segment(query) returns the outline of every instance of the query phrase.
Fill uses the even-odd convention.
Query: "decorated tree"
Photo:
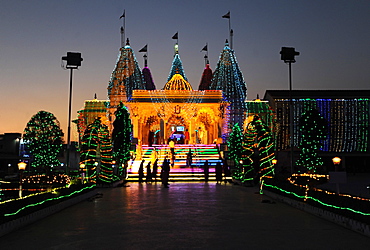
[[[243,169],[243,178],[244,182],[253,180],[255,175],[256,171],[254,167],[255,163],[254,162],[254,158],[255,148],[257,133],[255,126],[251,121],[247,126],[244,133],[243,150],[244,148]]]
[[[113,123],[114,130],[113,128],[112,136],[114,156],[118,166],[120,170],[123,165],[126,168],[127,161],[130,159],[130,152],[132,136],[132,125],[129,112],[127,108],[121,102],[117,109],[115,113],[116,120]]]
[[[113,173],[112,160],[113,162],[113,151],[111,139],[109,133],[108,127],[104,124],[100,124],[98,133],[99,143],[99,147],[101,160],[100,171],[98,176],[98,180],[101,182],[105,183],[109,183],[115,180]]]
[[[99,134],[99,130],[100,122],[96,119],[95,122],[87,126],[83,135],[81,142],[81,149],[80,164],[84,166],[83,170],[88,181],[91,182],[96,183],[97,166],[98,156]]]
[[[318,152],[322,146],[322,142],[327,136],[327,122],[320,114],[315,108],[311,108],[300,117],[299,122],[299,130],[301,134],[300,142],[300,146],[301,152],[300,157],[297,161],[296,164],[305,168],[310,172],[317,172],[315,171],[324,164],[320,156],[318,156]]]
[[[88,125],[86,129],[82,138],[81,153],[81,160],[80,164],[84,164],[84,170],[86,174],[87,179],[91,182],[96,182],[96,177],[98,182],[103,183],[109,183],[114,180],[112,164],[112,146],[107,126],[101,123],[100,118],[97,118],[92,124]],[[97,177],[97,168],[99,165],[100,160],[100,170]]]
[[[257,138],[256,136],[257,141],[258,159],[259,160],[257,177],[268,175],[274,175],[274,165],[272,161],[275,157],[274,151],[273,136],[268,126],[266,126],[258,115],[255,115],[252,122],[254,126],[257,133]]]
[[[60,165],[60,162],[57,157],[62,148],[63,138],[63,133],[60,126],[59,122],[53,114],[45,111],[40,111],[35,115],[34,115],[28,123],[24,131],[23,138],[27,145],[27,147],[33,157],[33,160],[31,166],[35,168],[43,168],[48,174],[51,167]]]
[[[234,165],[236,166],[232,171],[233,178],[237,179],[238,180],[242,180],[243,176],[243,171],[242,167],[239,162],[242,160],[243,152],[243,135],[241,130],[238,124],[235,124],[229,136],[228,143],[228,147],[229,153],[228,157],[229,159],[234,161]]]

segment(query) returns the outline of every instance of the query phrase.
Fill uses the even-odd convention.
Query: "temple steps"
[[[195,145],[175,145],[175,158],[174,167],[171,167],[169,181],[204,181],[203,165],[206,160],[208,160],[209,166],[209,181],[215,181],[215,167],[218,162],[222,163],[218,149],[215,145],[193,144]],[[145,159],[144,168],[144,174],[146,177],[146,166],[151,159],[152,150],[157,149],[158,162],[157,181],[160,181],[160,172],[163,161],[166,155],[170,156],[170,148],[166,145],[154,145],[150,147],[147,145],[142,145],[142,158],[141,160],[137,160],[130,162],[128,170],[127,181],[138,181],[138,171],[141,161]],[[190,148],[193,154],[193,163],[191,168],[186,166],[186,159]]]

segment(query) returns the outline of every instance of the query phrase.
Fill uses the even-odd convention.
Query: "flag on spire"
[[[178,39],[178,33],[177,31],[175,35],[173,35],[172,39]]]
[[[201,51],[201,52],[204,51],[208,51],[208,45],[206,44]]]
[[[120,19],[125,18],[125,9],[123,13],[120,17]]]
[[[225,18],[230,19],[230,10],[228,13],[222,16],[222,18]]]
[[[138,51],[140,52],[148,52],[148,44],[147,44],[140,50]]]

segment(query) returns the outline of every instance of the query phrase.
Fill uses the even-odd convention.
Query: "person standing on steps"
[[[158,159],[156,159],[153,165],[152,178],[156,182],[157,175],[158,163]]]
[[[175,146],[175,143],[173,139],[172,138],[169,142],[169,146],[171,154],[174,155],[175,155],[175,148],[174,150]]]
[[[142,183],[144,176],[144,166],[145,160],[142,160],[141,164],[140,162],[140,166],[138,172],[138,177],[139,183]]]
[[[152,178],[151,167],[151,161],[149,161],[146,167],[146,182],[152,182]]]
[[[169,186],[168,182],[170,169],[169,160],[168,162],[167,155],[164,160],[162,165],[161,176],[162,183],[165,188],[168,188]]]
[[[189,144],[189,141],[190,137],[188,129],[186,129],[185,134],[185,144]]]
[[[193,155],[193,154],[190,148],[189,147],[189,152],[187,154],[186,163],[186,167],[188,168],[192,167]]]

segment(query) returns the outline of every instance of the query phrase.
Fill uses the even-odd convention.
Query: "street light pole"
[[[23,172],[26,168],[27,164],[24,162],[19,162],[18,165],[18,167],[20,175],[19,190],[19,195],[20,199],[22,196],[23,187],[22,189],[23,180]]]
[[[295,56],[298,56],[300,53],[296,51],[295,52],[295,48],[287,47],[282,47],[281,51],[280,52],[281,56],[281,60],[282,60],[289,65],[289,114],[290,144],[290,157],[291,173],[293,174],[294,170],[293,165],[294,167],[294,160],[293,156],[294,152],[293,147],[294,149],[294,136],[293,109],[292,88],[292,75],[291,64],[296,62],[295,60]]]
[[[70,155],[71,141],[70,137],[71,131],[71,113],[72,93],[72,88],[73,70],[78,68],[83,60],[83,58],[81,58],[81,53],[73,52],[67,52],[67,56],[63,56],[62,59],[67,61],[66,69],[70,69],[70,75],[69,96],[69,102],[68,119],[68,123],[67,142],[67,146],[66,167],[66,172],[67,176],[69,174],[70,164]]]

